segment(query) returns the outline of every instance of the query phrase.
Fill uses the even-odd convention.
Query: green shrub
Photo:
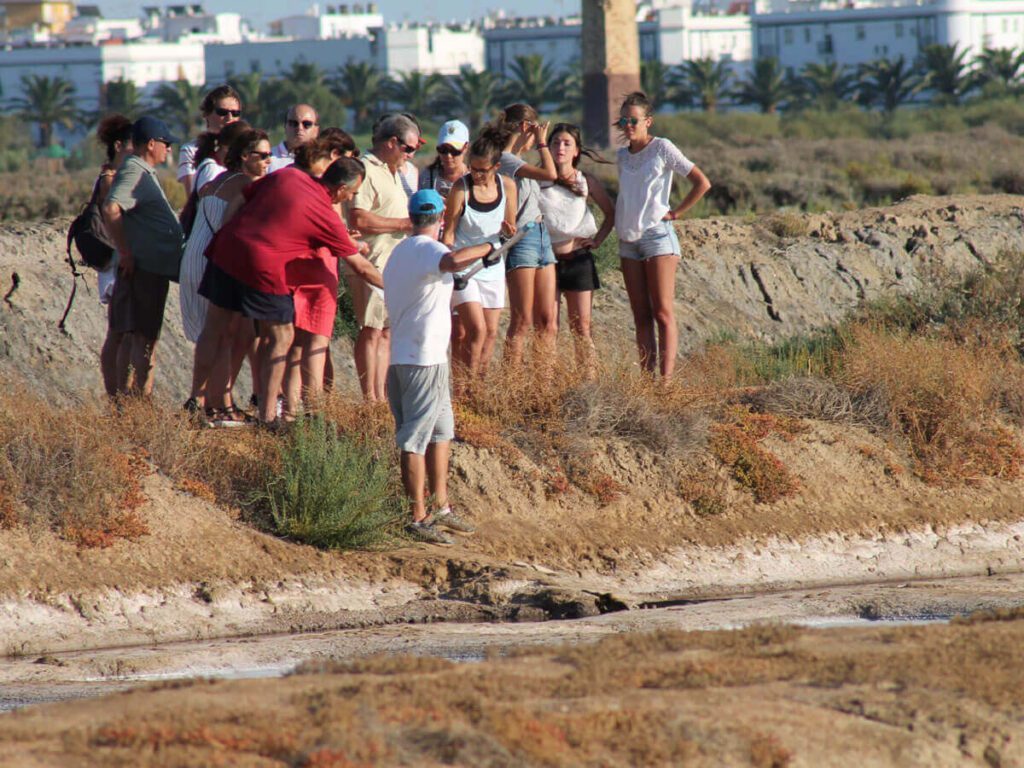
[[[327,549],[373,549],[389,545],[397,539],[403,517],[403,503],[394,462],[380,459],[375,442],[359,440],[339,432],[333,424],[318,418],[308,422],[296,422],[290,434],[280,447],[280,471],[268,477],[265,488],[254,496],[253,503],[268,513],[273,530],[278,535]]]

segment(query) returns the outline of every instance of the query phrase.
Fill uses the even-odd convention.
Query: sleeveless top
[[[540,191],[540,207],[551,238],[552,246],[578,238],[590,237],[596,234],[598,227],[588,205],[589,190],[585,175],[577,170],[576,183],[583,195],[579,195],[561,185],[550,182],[542,183]]]
[[[470,177],[467,175],[461,180],[466,198],[465,206],[456,230],[453,251],[470,246],[490,242],[497,247],[500,243],[501,226],[505,218],[505,198],[502,177],[496,175],[496,183],[498,187],[498,197],[493,203],[478,203],[475,198]],[[485,282],[501,279],[505,274],[504,264],[500,262],[492,266],[483,268],[473,278]]]

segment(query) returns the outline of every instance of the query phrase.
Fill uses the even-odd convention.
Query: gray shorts
[[[640,240],[630,242],[620,241],[619,246],[619,258],[639,261],[645,261],[653,257],[670,255],[679,256],[681,252],[673,221],[662,221],[643,232]]]
[[[425,454],[429,444],[449,441],[454,438],[454,420],[451,402],[448,363],[433,366],[391,365],[388,370],[386,384],[389,405],[396,423],[396,442],[401,451],[420,455]]]

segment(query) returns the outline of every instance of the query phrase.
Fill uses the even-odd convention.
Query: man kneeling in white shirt
[[[444,210],[444,200],[435,190],[427,189],[416,192],[408,203],[413,235],[396,245],[383,272],[385,302],[391,325],[391,359],[386,382],[388,401],[396,423],[396,440],[401,453],[401,477],[413,512],[409,532],[423,541],[452,545],[452,539],[439,528],[469,533],[475,529],[451,511],[447,489],[450,443],[455,434],[450,392],[448,347],[451,330],[451,302],[454,284],[453,274],[494,253],[495,245],[489,242],[452,252],[437,240]],[[429,515],[426,509],[426,492],[428,483],[435,508]]]

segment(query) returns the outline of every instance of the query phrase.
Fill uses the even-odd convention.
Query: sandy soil
[[[1024,673],[1018,661],[1024,621],[1019,619],[943,626],[825,630],[763,624],[739,631],[618,635],[590,645],[525,650],[474,665],[424,657],[382,656],[348,662],[310,664],[284,680],[172,682],[92,700],[24,710],[0,718],[0,763],[21,766],[297,766],[408,765],[515,766],[740,765],[767,766],[1011,766],[1024,762]]]

